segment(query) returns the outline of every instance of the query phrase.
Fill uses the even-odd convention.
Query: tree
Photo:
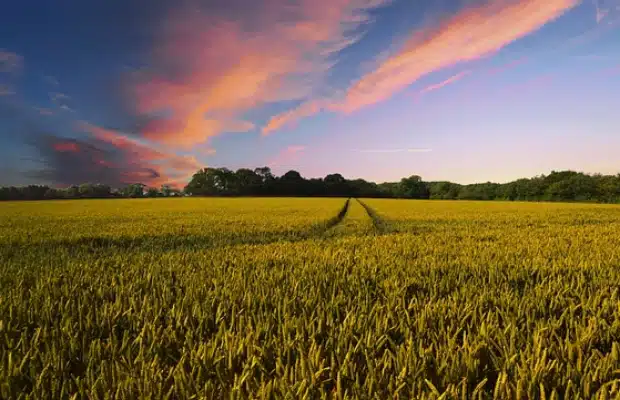
[[[237,195],[237,178],[234,172],[227,168],[215,168],[213,170],[215,187],[218,192],[222,195]]]
[[[306,189],[305,184],[305,180],[298,171],[290,170],[283,175],[277,182],[277,188],[278,194],[289,196],[298,196],[303,195]]]
[[[428,184],[429,198],[434,199],[453,200],[459,198],[459,193],[461,189],[461,185],[456,184],[451,182],[442,181],[440,182],[432,182]]]
[[[273,181],[275,178],[270,168],[268,167],[258,167],[260,168],[255,168],[254,173],[260,177],[262,182],[265,183],[271,181]]]
[[[427,187],[420,176],[414,175],[409,177],[401,179],[401,180],[398,186],[398,192],[401,197],[417,199],[422,199],[429,198],[429,192]]]
[[[255,195],[259,194],[260,188],[263,182],[262,178],[254,171],[246,168],[242,168],[237,170],[235,174],[236,176],[235,182],[236,184],[236,192],[240,195]]]
[[[596,176],[596,187],[597,197],[599,201],[612,203],[615,202],[620,202],[620,174],[616,176],[606,175],[601,176],[601,175]]]
[[[188,184],[185,188],[185,192],[191,195],[216,195],[219,193],[219,189],[217,185],[218,180],[216,170],[213,168],[203,168],[194,174],[192,178]]]
[[[348,191],[348,195],[352,197],[382,197],[382,193],[379,189],[378,185],[372,182],[368,182],[363,179],[357,179],[353,180],[347,181]]]
[[[349,188],[347,184],[347,180],[341,175],[336,173],[327,175],[323,180],[327,194],[331,196],[348,196]]]

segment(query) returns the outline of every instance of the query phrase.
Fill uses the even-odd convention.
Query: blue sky
[[[563,169],[620,174],[620,28],[620,0],[497,0],[418,2],[399,0],[263,0],[80,2],[35,0],[24,2],[7,2],[0,17],[0,185],[41,183],[61,186],[89,181],[121,185],[138,181],[153,185],[186,183],[193,172],[204,166],[238,168],[268,165],[279,175],[293,168],[309,178],[335,172],[381,182],[417,174],[428,180],[449,180],[458,182],[505,181]]]

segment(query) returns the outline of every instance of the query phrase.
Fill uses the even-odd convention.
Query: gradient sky
[[[200,166],[236,168],[269,165],[278,175],[294,168],[309,178],[338,172],[347,177],[383,182],[418,173],[426,180],[449,180],[461,183],[492,181],[502,182],[563,169],[620,174],[620,0],[284,0],[128,1],[8,0],[0,8],[0,185],[41,183],[61,186],[85,182],[100,182],[116,186],[135,182],[184,185]]]

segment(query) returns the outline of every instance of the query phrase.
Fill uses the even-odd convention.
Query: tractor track
[[[362,201],[357,198],[355,200],[365,209],[368,215],[371,219],[375,229],[381,234],[392,233],[396,231],[394,227],[387,221],[382,217],[373,209]]]

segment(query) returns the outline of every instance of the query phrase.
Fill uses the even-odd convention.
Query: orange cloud
[[[517,0],[505,1],[495,0],[484,6],[465,11],[449,20],[436,30],[430,33],[417,33],[407,42],[402,50],[382,63],[375,71],[365,76],[350,88],[343,103],[337,107],[340,111],[351,112],[387,99],[400,90],[406,87],[428,73],[463,62],[475,60],[493,53],[516,40],[538,29],[578,4],[581,0]]]
[[[279,101],[301,99],[313,94],[314,85],[330,67],[329,57],[335,52],[358,40],[355,31],[368,18],[365,11],[387,0],[301,0],[295,3],[284,0],[274,0],[255,12],[251,21],[244,21],[238,16],[221,17],[192,10],[178,13],[167,21],[160,41],[154,52],[154,70],[140,72],[131,92],[136,101],[136,111],[142,115],[156,116],[142,129],[142,134],[150,140],[182,148],[190,148],[224,132],[246,132],[255,127],[243,119],[243,114],[250,109]]]
[[[383,101],[427,74],[463,62],[475,60],[493,53],[514,41],[536,30],[578,4],[582,0],[491,0],[487,5],[464,11],[444,23],[437,29],[430,32],[414,32],[402,50],[393,56],[389,57],[372,72],[364,76],[346,92],[343,100],[308,100],[296,108],[272,117],[262,131],[263,135],[269,134],[302,118],[308,117],[324,109],[348,113],[363,107]],[[443,82],[425,89],[426,92],[445,86],[464,77],[468,73],[462,73]],[[528,61],[520,59],[490,73],[498,73]]]
[[[300,119],[316,114],[323,109],[330,107],[326,102],[317,100],[318,101],[311,101],[304,103],[298,107],[273,117],[269,120],[267,124],[262,130],[262,135],[267,135],[275,131]]]

